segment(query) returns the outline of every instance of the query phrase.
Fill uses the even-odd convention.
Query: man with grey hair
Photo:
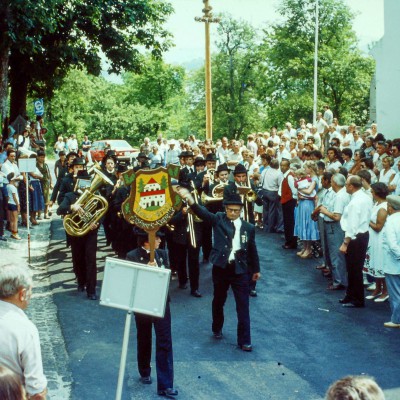
[[[364,307],[365,303],[362,271],[364,264],[369,238],[369,226],[372,209],[372,201],[368,195],[362,190],[362,182],[360,176],[350,176],[346,182],[346,191],[352,196],[349,204],[345,207],[340,221],[341,227],[345,233],[343,241],[340,247],[340,251],[345,254],[348,280],[348,284],[345,297],[338,301],[345,307]]]
[[[0,363],[19,375],[23,381],[29,400],[41,400],[46,398],[47,386],[47,380],[43,372],[39,335],[36,327],[28,318],[23,310],[28,307],[32,292],[32,276],[31,272],[27,266],[15,265],[10,264],[1,266],[0,267]]]
[[[332,273],[333,281],[332,285],[328,286],[328,290],[343,290],[347,285],[347,281],[346,262],[344,253],[340,252],[339,248],[344,239],[344,232],[340,226],[340,222],[345,208],[350,201],[351,196],[347,193],[345,188],[346,180],[342,174],[336,173],[331,177],[331,186],[334,193],[326,207],[322,205],[319,212],[325,216],[324,226],[326,234],[327,245],[332,267]]]

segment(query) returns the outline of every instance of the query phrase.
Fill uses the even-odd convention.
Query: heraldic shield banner
[[[180,166],[174,165],[169,165],[168,168],[160,167],[153,170],[140,170],[136,172],[131,170],[123,174],[123,178],[126,185],[131,186],[130,196],[125,201],[122,205],[122,212],[125,219],[132,224],[137,226],[146,231],[154,231],[167,224],[174,214],[175,210],[180,208],[181,204],[181,198],[172,190],[171,179],[178,179]]]

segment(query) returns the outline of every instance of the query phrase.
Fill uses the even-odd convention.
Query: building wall
[[[400,23],[400,0],[385,0],[384,5],[384,16],[385,32],[384,36],[371,51],[371,55],[376,59],[376,121],[378,125],[378,131],[382,133],[388,138],[392,138],[400,137],[400,117],[399,113],[400,107]]]

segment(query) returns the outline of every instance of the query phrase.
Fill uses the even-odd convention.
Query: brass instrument
[[[215,174],[216,170],[214,169],[208,169],[207,172],[206,176],[208,176],[209,180],[209,184],[211,185],[215,183]]]
[[[227,180],[226,182],[222,182],[217,185],[216,184],[212,190],[211,195],[211,196],[215,198],[222,199],[223,197],[224,189],[229,183]]]
[[[99,221],[107,211],[108,207],[108,202],[104,197],[94,194],[102,185],[107,184],[113,185],[113,182],[101,171],[99,165],[93,167],[94,177],[89,188],[85,190],[75,203],[81,206],[83,213],[81,211],[75,212],[65,216],[63,224],[66,231],[70,236],[80,237],[86,235],[91,229],[91,225]]]
[[[254,202],[257,198],[257,195],[255,191],[253,190],[252,189],[249,175],[247,175],[247,185],[250,189],[246,194],[246,201],[250,202]]]

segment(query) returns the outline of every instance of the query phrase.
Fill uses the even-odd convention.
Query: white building
[[[372,81],[370,120],[378,124],[378,131],[384,134],[386,138],[396,138],[400,137],[400,119],[399,115],[400,103],[400,0],[384,0],[384,20],[385,32],[383,38],[371,49],[371,54],[376,60],[375,88]],[[376,90],[376,97],[374,102],[373,95],[374,90]]]
[[[145,186],[143,192],[140,193],[140,200],[139,204],[143,209],[147,209],[149,207],[162,207],[165,203],[165,190],[161,188],[159,184],[158,184],[152,177]]]

